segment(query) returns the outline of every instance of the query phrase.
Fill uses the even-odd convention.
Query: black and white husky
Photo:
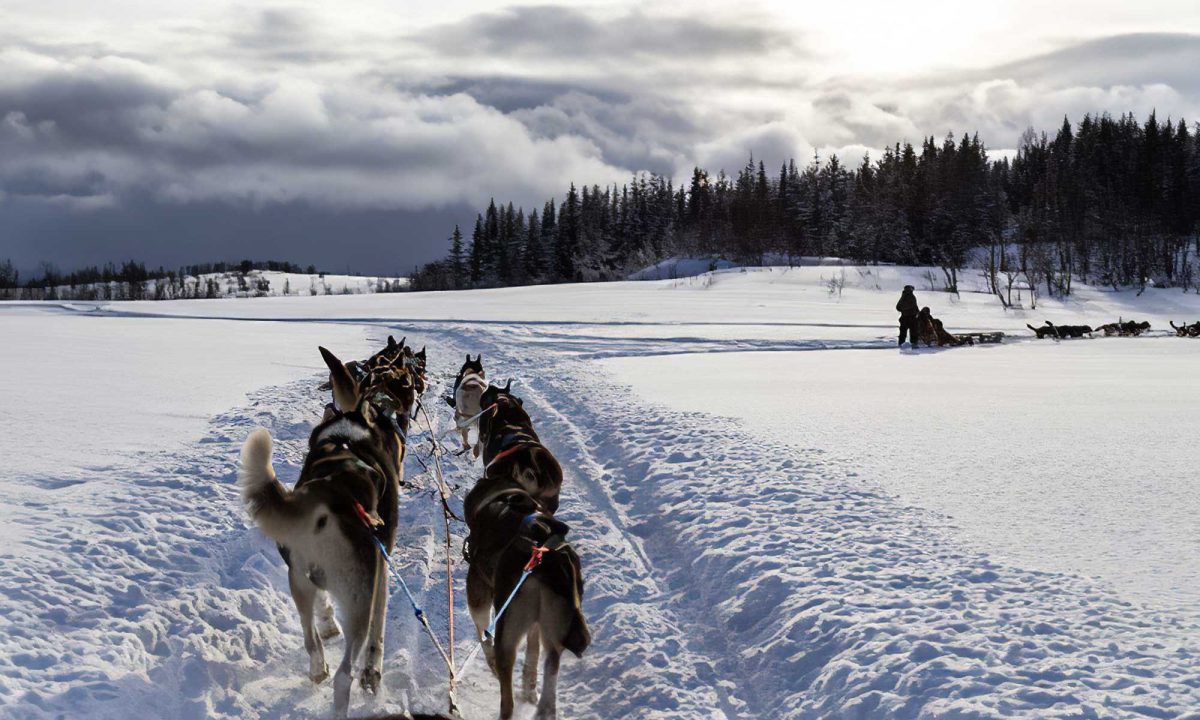
[[[456,378],[451,396],[446,398],[447,403],[455,409],[455,422],[462,439],[462,454],[472,449],[474,457],[478,457],[480,453],[480,446],[477,432],[477,442],[473,447],[469,442],[469,431],[471,426],[478,423],[477,417],[482,411],[480,399],[487,386],[486,376],[479,353],[473,360],[468,353],[466,359]],[[477,418],[471,422],[472,418]]]
[[[344,364],[322,347],[321,352],[330,369],[334,403],[326,408],[325,418],[311,433],[308,453],[296,484],[290,491],[277,478],[271,465],[272,439],[265,429],[254,430],[242,446],[238,482],[246,510],[260,530],[277,543],[288,568],[289,584],[300,618],[310,662],[309,677],[319,683],[329,677],[321,639],[337,633],[328,598],[332,596],[346,639],[345,652],[334,678],[334,710],[342,718],[348,710],[352,665],[360,653],[364,654],[360,683],[365,691],[375,693],[381,681],[388,570],[379,545],[392,552],[398,517],[398,495],[403,473],[404,442],[353,379]]]

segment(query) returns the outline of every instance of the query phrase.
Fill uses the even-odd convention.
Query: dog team
[[[913,348],[917,348],[919,342],[931,346],[973,344],[973,335],[953,335],[945,330],[942,321],[932,317],[928,307],[918,309],[913,286],[906,284],[895,309],[900,312],[899,327],[899,345],[902,346],[908,338]],[[1088,325],[1057,325],[1047,320],[1042,327],[1026,326],[1035,333],[1038,339],[1052,338],[1056,339],[1077,338],[1101,332],[1108,336],[1137,337],[1151,329],[1149,321],[1119,321],[1094,328]],[[1172,321],[1171,326],[1178,337],[1200,337],[1200,321],[1189,325],[1176,326]]]
[[[333,677],[335,716],[346,717],[355,666],[361,690],[376,694],[383,678],[383,651],[388,599],[389,559],[395,548],[408,435],[415,407],[426,386],[426,355],[389,336],[387,346],[366,360],[344,363],[325,348],[318,348],[328,368],[332,399],[311,434],[299,478],[290,490],[279,481],[272,467],[272,438],[266,429],[252,431],[241,450],[238,480],[242,501],[253,523],[276,544],[287,567],[289,587],[299,616],[311,682],[320,683],[329,677],[323,642],[344,633],[344,651]],[[500,683],[500,718],[511,718],[516,699],[537,704],[536,719],[556,718],[556,688],[561,654],[565,649],[580,657],[592,640],[581,606],[584,585],[579,557],[565,538],[570,528],[555,518],[564,473],[555,456],[543,445],[520,398],[511,391],[511,381],[503,387],[488,384],[480,355],[466,358],[449,399],[464,448],[483,462],[482,476],[467,495],[463,506],[468,532],[463,554],[468,564],[467,583],[468,607],[489,665]],[[514,696],[513,673],[521,640],[527,642],[519,695]],[[543,682],[539,700],[537,673],[541,655]],[[476,427],[476,441],[471,445],[468,430]],[[494,634],[484,632],[494,622]]]

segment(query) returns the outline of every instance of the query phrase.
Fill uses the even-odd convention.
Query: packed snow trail
[[[482,352],[491,379],[513,377],[540,434],[565,467],[561,518],[570,524],[587,580],[584,605],[596,639],[583,660],[564,659],[559,710],[569,718],[814,718],[1185,717],[1200,705],[1200,628],[1183,616],[1130,604],[1098,582],[1068,575],[1030,571],[963,548],[942,518],[889,497],[864,479],[836,453],[766,442],[735,422],[700,413],[664,412],[606,378],[596,358],[716,350],[723,340],[646,329],[632,338],[597,327],[510,323],[357,323],[343,325],[365,324],[372,346],[394,333],[429,346],[432,383],[424,399],[441,429],[451,416],[438,399],[466,351]],[[293,482],[324,400],[317,373],[252,392],[247,403],[213,417],[204,438],[164,452],[110,453],[98,466],[56,475],[54,459],[1,485],[8,527],[0,569],[0,717],[194,718],[326,717],[333,703],[329,684],[312,687],[282,563],[274,547],[247,524],[233,486],[236,453],[250,428],[264,425],[277,440],[275,462],[280,478]],[[396,586],[391,586],[382,696],[352,692],[352,715],[444,708],[446,672]],[[441,512],[415,456],[406,464],[408,479],[424,489],[405,493],[395,563],[440,633],[445,632]],[[498,685],[478,659],[459,688],[466,720],[495,716]],[[462,457],[447,459],[448,480],[457,486],[456,510],[479,467]],[[459,562],[458,651],[462,658],[474,640],[462,598],[462,566]],[[826,347],[884,346],[867,327]],[[778,337],[737,339],[743,350]],[[412,437],[414,455],[429,447],[419,432]],[[518,717],[528,719],[533,708],[519,704]]]

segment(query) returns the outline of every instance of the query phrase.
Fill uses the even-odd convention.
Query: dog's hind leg
[[[323,590],[318,590],[314,600],[317,633],[322,640],[327,640],[339,635],[341,631],[336,619],[334,609],[328,593]]]
[[[512,681],[517,649],[521,633],[514,632],[515,628],[510,625],[505,628],[507,618],[503,618],[496,634],[495,658],[497,675],[499,680],[501,695],[500,719],[507,720],[512,717],[514,706],[513,685]]]
[[[527,584],[527,589],[518,593],[497,625],[495,647],[497,673],[501,688],[501,718],[511,718],[514,699],[512,678],[515,666],[517,651],[521,640],[531,635],[538,618],[540,601],[538,583],[537,579],[531,579]]]
[[[493,645],[485,640],[485,631],[491,621],[492,601],[491,595],[486,589],[486,584],[476,575],[477,571],[474,566],[468,568],[467,587],[468,608],[477,632],[477,638],[482,644],[482,649],[487,663],[492,672],[496,672],[495,654]]]
[[[543,670],[543,684],[541,696],[535,716],[535,720],[556,720],[557,716],[556,700],[557,692],[557,683],[561,654],[560,650],[548,644],[545,650],[545,658]]]
[[[343,622],[343,629],[345,633],[345,651],[341,662],[334,676],[334,712],[336,717],[343,718],[347,716],[352,679],[352,664],[364,645],[370,630],[371,609],[370,602],[370,585],[353,594],[356,602],[345,603]]]
[[[388,568],[384,559],[380,556],[377,561],[374,576],[374,584],[372,595],[370,628],[368,634],[365,659],[360,681],[363,690],[372,694],[376,693],[381,682],[386,614],[388,599],[387,581],[388,577]]]
[[[330,676],[325,660],[322,640],[314,624],[314,598],[321,591],[307,578],[289,567],[289,586],[300,618],[304,639],[305,648],[309,656],[310,666],[308,677],[315,683],[321,683]]]
[[[541,646],[541,635],[539,626],[535,623],[530,628],[527,635],[525,657],[522,673],[522,682],[521,699],[530,704],[534,704],[538,702],[537,685],[537,677]]]

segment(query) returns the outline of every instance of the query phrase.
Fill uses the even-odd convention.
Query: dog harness
[[[501,449],[484,468],[485,475],[492,465],[524,449],[541,445],[540,442],[526,438],[522,438],[522,431],[508,432],[501,441],[500,445]]]
[[[486,640],[493,641],[496,627],[501,618],[525,582],[535,569],[540,566],[544,555],[548,552],[557,552],[563,550],[567,545],[564,536],[569,529],[565,524],[558,521],[552,521],[564,529],[561,534],[557,533],[551,535],[540,545],[534,541],[530,558],[524,567],[516,585],[487,627],[484,634]],[[528,515],[522,520],[521,529],[525,529],[540,517],[549,520],[554,520],[541,515],[538,511]]]

